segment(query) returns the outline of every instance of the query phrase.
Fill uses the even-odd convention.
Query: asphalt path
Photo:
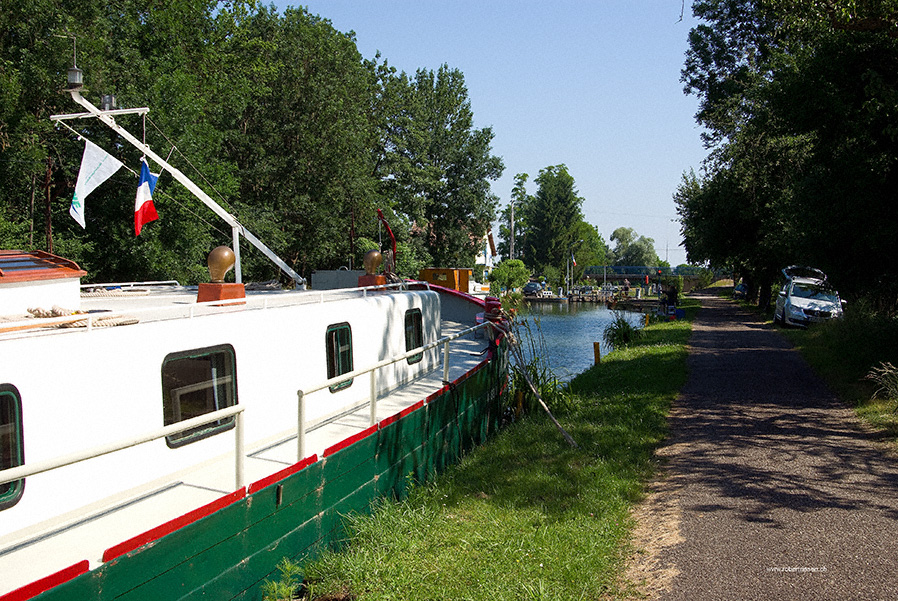
[[[852,411],[840,403],[787,341],[774,330],[726,299],[700,295],[702,307],[695,322],[690,345],[688,381],[670,416],[671,437],[659,453],[666,458],[665,476],[657,494],[675,510],[651,529],[675,533],[656,553],[654,571],[670,577],[649,596],[667,601],[807,599],[811,600],[898,599],[898,458],[859,424]]]

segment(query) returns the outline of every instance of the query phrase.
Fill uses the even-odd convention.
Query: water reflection
[[[606,326],[614,320],[614,313],[602,303],[529,303],[519,314],[519,318],[527,321],[534,336],[541,334],[543,339],[546,357],[555,374],[563,381],[568,381],[594,364],[593,342],[599,342],[602,356],[611,351],[601,338]],[[624,312],[633,324],[638,324],[641,320],[641,313]],[[528,328],[520,328],[525,334]]]

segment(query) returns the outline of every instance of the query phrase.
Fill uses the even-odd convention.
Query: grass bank
[[[475,450],[431,484],[411,487],[407,500],[380,502],[371,516],[348,516],[350,537],[341,553],[329,553],[304,569],[312,598],[371,600],[561,600],[622,598],[628,591],[621,575],[632,525],[628,510],[642,496],[643,484],[655,469],[653,451],[666,435],[666,411],[686,380],[686,347],[692,324],[688,321],[653,323],[640,340],[603,358],[602,363],[577,377],[569,386],[573,401],[557,418],[578,443],[579,449],[570,448],[544,414],[533,414],[510,425],[489,443]]]

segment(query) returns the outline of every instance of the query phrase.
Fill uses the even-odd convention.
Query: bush
[[[530,279],[530,273],[522,261],[517,259],[501,261],[490,273],[488,277],[491,284],[494,284],[510,293],[514,289],[521,287]]]
[[[616,350],[626,346],[640,338],[644,335],[643,331],[632,324],[628,320],[625,314],[619,311],[615,311],[612,323],[607,326],[603,333],[603,340]]]

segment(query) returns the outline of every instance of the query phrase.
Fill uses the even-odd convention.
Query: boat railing
[[[45,472],[82,462],[187,431],[216,421],[236,416],[235,435],[235,480],[237,490],[245,485],[244,454],[244,405],[235,405],[178,422],[143,434],[86,449],[48,460],[33,462],[0,471],[0,485]]]
[[[17,321],[0,321],[0,334],[35,330],[54,327],[69,330],[82,329],[90,332],[96,327],[132,324],[147,316],[154,322],[168,319],[189,318],[234,311],[261,310],[300,305],[315,304],[388,293],[418,289],[431,290],[428,282],[404,281],[399,283],[359,288],[338,289],[317,291],[311,290],[270,294],[250,295],[243,298],[190,303],[181,303],[164,306],[157,304],[120,310],[102,310],[74,313],[54,317],[24,318]],[[97,289],[114,287],[133,291],[139,287],[179,285],[175,281],[165,282],[87,285],[82,287]]]
[[[450,356],[450,343],[453,341],[492,325],[488,320],[480,324],[462,330],[433,342],[398,355],[378,362],[367,367],[348,372],[321,382],[313,386],[306,387],[297,391],[298,402],[297,443],[297,462],[306,457],[306,397],[315,392],[337,385],[348,380],[368,374],[369,378],[369,388],[367,404],[369,405],[369,424],[373,426],[377,421],[377,401],[376,376],[377,370],[407,359],[442,345],[443,349],[442,369],[443,375],[442,380],[444,384],[449,384]],[[321,423],[318,427],[341,418],[346,411],[338,411],[335,416]],[[364,402],[354,407],[364,406]]]
[[[174,286],[180,286],[180,283],[176,280],[164,280],[162,281],[149,281],[127,282],[91,283],[93,284],[80,284],[80,288],[82,291],[100,288],[124,288],[147,287]]]
[[[235,416],[235,484],[237,490],[245,486],[245,475],[244,406],[239,404],[208,413],[141,434],[89,448],[51,459],[29,463],[0,471],[0,485],[85,461],[174,435],[224,419]],[[298,401],[297,442],[298,461],[305,458],[305,441],[307,426],[305,418],[305,399],[307,395],[352,378],[370,374],[369,400],[371,425],[376,424],[377,408],[377,394],[375,386],[375,375],[377,370],[442,345],[443,349],[443,383],[448,383],[450,363],[449,358],[450,342],[490,326],[490,322],[485,322],[444,337],[436,341],[366,367],[324,381],[316,385],[297,390]],[[319,427],[340,418],[335,417],[320,423]]]

